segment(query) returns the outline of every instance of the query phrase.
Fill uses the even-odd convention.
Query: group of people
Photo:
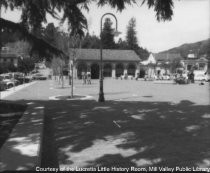
[[[82,76],[83,84],[91,84],[91,73],[89,72],[85,73],[87,72],[82,72]]]

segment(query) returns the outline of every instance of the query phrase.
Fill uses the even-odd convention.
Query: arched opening
[[[130,75],[135,76],[136,66],[133,64],[129,64],[127,70],[128,75]]]
[[[82,79],[82,72],[86,72],[85,73],[87,72],[87,67],[86,63],[79,63],[77,67],[77,75],[79,79]]]
[[[141,68],[140,73],[139,77],[141,78],[144,78],[146,73],[145,70],[146,69],[142,69]]]
[[[122,74],[123,76],[124,68],[123,64],[117,64],[116,67],[116,77],[120,77]]]
[[[112,68],[111,64],[105,64],[104,67],[103,72],[103,76],[106,77],[111,77],[112,73]]]
[[[91,67],[91,78],[94,79],[99,79],[99,65],[97,64],[92,64]]]

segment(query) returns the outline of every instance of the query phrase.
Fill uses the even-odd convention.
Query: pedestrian
[[[87,84],[91,84],[91,73],[89,72],[87,72]]]
[[[86,73],[84,72],[82,72],[82,76],[83,84],[86,84]]]
[[[193,84],[194,82],[194,72],[192,71],[191,76],[191,80]]]
[[[135,78],[136,82],[137,80],[138,82],[139,74],[138,72]]]

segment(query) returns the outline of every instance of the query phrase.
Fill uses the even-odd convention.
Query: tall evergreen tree
[[[136,29],[136,20],[135,18],[131,18],[128,24],[127,29],[126,38],[127,44],[129,49],[135,50],[138,46],[138,42],[136,34],[137,34]]]
[[[93,35],[90,35],[88,32],[82,41],[81,46],[82,48],[93,49],[99,49],[100,47],[100,40],[97,36]]]
[[[116,43],[116,48],[121,50],[125,50],[129,49],[126,41],[124,40],[121,39],[123,38],[119,38],[117,45]]]
[[[114,36],[113,31],[114,33],[114,29],[112,29],[112,20],[111,22],[110,18],[106,18],[104,24],[102,31],[101,36],[103,47],[105,49],[114,49],[115,47]]]

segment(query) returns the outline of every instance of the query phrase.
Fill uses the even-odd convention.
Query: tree
[[[126,41],[122,40],[122,38],[119,38],[117,45],[116,43],[116,48],[122,50],[128,50],[129,49],[128,45]]]
[[[93,35],[90,35],[88,32],[82,41],[81,44],[81,48],[92,49],[99,49],[100,47],[100,40],[97,36]]]
[[[44,39],[49,43],[57,47],[57,37],[58,33],[53,23],[49,23],[44,30],[44,34],[43,32],[44,36]]]
[[[104,23],[101,35],[102,44],[104,49],[114,49],[115,47],[114,36],[113,31],[114,33],[114,29],[112,29],[112,23],[110,19],[111,18],[106,18]]]
[[[138,46],[138,42],[136,34],[137,34],[136,29],[136,20],[135,18],[131,18],[128,24],[127,29],[126,38],[127,44],[129,49],[135,50]]]
[[[62,56],[65,54],[55,47],[41,39],[34,36],[33,31],[37,31],[37,28],[41,28],[43,23],[47,23],[47,14],[49,14],[54,18],[56,18],[63,22],[67,21],[71,35],[72,34],[76,33],[80,35],[84,35],[84,32],[87,28],[87,20],[83,14],[81,10],[84,9],[88,10],[91,0],[64,0],[60,1],[56,0],[0,0],[0,8],[11,9],[11,10],[18,9],[21,13],[21,19],[20,23],[16,23],[0,18],[0,30],[1,32],[7,29],[11,32],[19,32],[20,34],[19,39],[27,39],[33,46],[33,50],[37,50],[41,55],[45,56],[51,54]],[[147,4],[149,8],[154,7],[154,11],[156,12],[156,17],[158,21],[163,20],[171,20],[173,13],[173,0],[143,0],[142,4]],[[113,8],[115,8],[120,11],[124,10],[127,5],[132,5],[137,4],[136,0],[99,0],[95,2],[100,6],[109,5]],[[63,15],[59,17],[58,13]]]
[[[173,59],[170,63],[170,67],[172,72],[175,73],[176,73],[176,71],[177,69],[182,67],[182,65],[180,61],[180,59]]]
[[[12,63],[8,66],[5,66],[9,69],[7,70],[13,72],[17,71],[27,73],[33,70],[35,65],[35,59],[29,56],[31,47],[30,46],[27,42],[23,41],[17,41],[15,42],[10,42],[5,45],[5,46],[10,48],[12,51],[13,52],[17,53],[21,58],[18,59],[18,67],[15,67]]]
[[[28,73],[34,69],[35,65],[34,59],[32,58],[26,57],[28,58],[24,58],[20,60],[19,60],[18,64],[18,68],[17,68],[19,72]]]
[[[140,60],[145,60],[149,57],[149,53],[150,54],[148,50],[144,48],[138,46],[136,50],[135,51],[137,55],[140,55],[138,56],[142,59]]]

